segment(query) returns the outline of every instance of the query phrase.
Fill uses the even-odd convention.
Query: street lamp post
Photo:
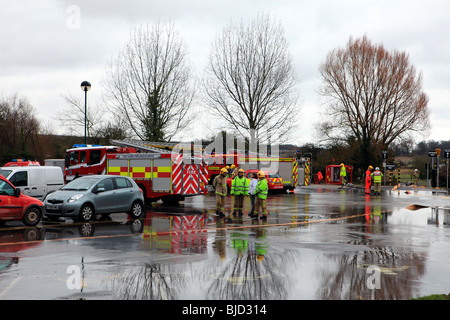
[[[84,121],[84,143],[87,144],[87,105],[87,91],[89,91],[91,87],[91,84],[87,81],[83,81],[81,84],[81,88],[85,93],[85,111],[84,116],[85,114]]]

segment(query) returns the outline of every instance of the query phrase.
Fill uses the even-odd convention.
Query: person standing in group
[[[221,217],[225,216],[224,212],[226,195],[227,195],[227,177],[228,171],[225,167],[220,170],[220,174],[215,177],[212,185],[215,190],[216,198],[216,216],[217,214],[220,218]]]
[[[373,170],[373,166],[369,165],[369,166],[366,172],[365,183],[365,192],[366,194],[370,194],[371,191],[370,191],[372,179],[371,181],[371,175]]]
[[[374,189],[375,195],[380,195],[381,191],[381,183],[383,175],[384,174],[380,171],[379,167],[376,167],[374,172],[371,175],[372,180],[373,178],[374,184]]]
[[[346,169],[344,163],[341,163],[340,166],[341,167],[340,172],[340,176],[342,188],[346,183]]]
[[[255,205],[255,191],[258,181],[256,173],[251,173],[251,179],[249,185],[249,192],[251,204],[251,210],[249,214],[250,217],[252,217],[254,213]]]
[[[256,198],[255,205],[255,209],[256,213],[252,216],[252,219],[256,220],[257,219],[260,212],[262,213],[261,220],[266,220],[267,218],[267,211],[266,202],[268,191],[268,185],[267,180],[266,180],[264,171],[259,171],[257,177],[258,175],[258,182],[255,189],[255,194]]]
[[[414,169],[414,182],[415,186],[418,186],[419,174],[419,173],[418,169]]]
[[[318,171],[317,176],[318,180],[318,184],[320,184],[323,179],[323,175],[322,175],[321,171]]]
[[[230,194],[234,197],[233,215],[239,214],[239,216],[243,216],[243,206],[244,196],[248,196],[249,186],[249,181],[244,176],[244,170],[239,168],[238,174],[232,181]]]

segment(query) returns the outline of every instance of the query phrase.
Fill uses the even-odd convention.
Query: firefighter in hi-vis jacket
[[[255,191],[256,200],[255,207],[255,214],[251,218],[255,220],[258,219],[258,215],[261,211],[262,214],[261,219],[266,221],[268,212],[267,211],[266,202],[268,191],[268,185],[267,181],[265,177],[265,172],[263,171],[259,171],[257,176],[259,181],[258,182]]]
[[[244,171],[242,168],[238,170],[238,175],[232,180],[230,193],[234,198],[233,215],[237,215],[242,216],[243,214],[243,208],[244,196],[248,196],[249,186],[249,180],[244,177]]]
[[[380,195],[381,189],[381,183],[383,175],[380,170],[379,167],[376,167],[374,172],[371,175],[372,178],[374,182],[374,187],[375,195]]]

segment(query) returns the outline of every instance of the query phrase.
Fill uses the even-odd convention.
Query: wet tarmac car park
[[[0,300],[19,299],[63,299],[202,300],[289,300],[305,299],[326,300],[361,300],[408,299],[425,295],[450,292],[450,216],[450,199],[447,194],[424,189],[414,189],[382,192],[382,196],[366,196],[361,189],[341,189],[331,186],[315,186],[295,189],[295,193],[268,195],[269,218],[265,221],[252,221],[245,213],[243,217],[230,216],[231,198],[227,198],[227,217],[219,219],[214,215],[215,197],[211,194],[189,198],[179,206],[167,206],[157,203],[147,207],[146,219],[132,220],[124,213],[113,214],[108,218],[86,223],[71,221],[44,221],[34,228],[26,227],[18,222],[10,222],[0,226]],[[250,201],[246,199],[247,213]]]

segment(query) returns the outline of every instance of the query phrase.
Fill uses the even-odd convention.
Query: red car
[[[268,182],[268,185],[269,191],[274,191],[279,192],[283,191],[283,181],[281,177],[278,173],[269,171],[265,171],[266,178]],[[245,171],[244,175],[247,179],[251,180],[251,174],[254,173],[256,174],[260,171],[255,169],[250,169]],[[233,177],[227,179],[228,190],[230,191],[231,189],[231,185],[232,181],[236,175],[231,176]]]
[[[14,187],[10,182],[0,175],[0,220],[22,220],[25,225],[33,226],[39,223],[42,217],[44,205],[41,201],[35,198],[21,194],[20,189]]]

